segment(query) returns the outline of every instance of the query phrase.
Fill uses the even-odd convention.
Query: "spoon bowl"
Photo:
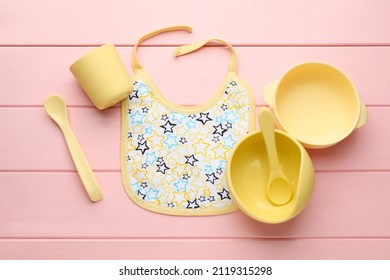
[[[79,175],[87,192],[90,199],[95,202],[101,200],[103,196],[102,192],[93,173],[77,140],[70,126],[67,113],[67,107],[63,99],[58,95],[52,95],[46,98],[44,103],[44,107],[49,116],[58,124],[62,131],[75,165]]]

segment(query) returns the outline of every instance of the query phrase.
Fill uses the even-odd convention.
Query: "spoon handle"
[[[62,130],[69,150],[77,170],[90,199],[95,202],[100,200],[103,198],[103,194],[88,162],[68,122],[67,124],[61,126],[61,130]]]
[[[272,174],[280,176],[280,167],[281,169],[280,163],[278,157],[275,138],[275,127],[273,117],[271,112],[267,108],[263,107],[259,110],[258,119],[260,126],[261,130],[263,130],[264,139],[269,160],[271,170],[273,170]]]

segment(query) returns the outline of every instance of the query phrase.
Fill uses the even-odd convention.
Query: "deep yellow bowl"
[[[242,211],[252,218],[261,222],[273,224],[285,222],[293,218],[301,212],[307,204],[311,196],[314,183],[314,171],[312,163],[306,151],[298,141],[292,138],[286,133],[279,130],[275,130],[275,139],[280,162],[286,176],[291,182],[293,189],[293,195],[291,200],[287,204],[280,206],[273,204],[269,199],[267,195],[267,183],[269,178],[270,168],[265,145],[261,131],[257,130],[247,135],[238,142],[233,149],[230,154],[227,165],[227,178],[231,193],[233,197]]]

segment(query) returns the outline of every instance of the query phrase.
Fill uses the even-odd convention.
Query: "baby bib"
[[[142,37],[134,47],[132,64],[135,74],[133,78],[134,89],[122,103],[122,128],[121,137],[122,175],[125,189],[129,197],[138,205],[148,210],[160,213],[176,215],[209,215],[224,214],[237,210],[237,206],[231,197],[226,178],[226,164],[230,151],[240,139],[254,128],[254,111],[255,105],[252,90],[244,81],[237,77],[237,56],[232,46],[224,41],[217,39],[209,39],[196,44],[182,46],[177,49],[176,56],[188,54],[204,46],[211,40],[225,45],[231,53],[228,71],[217,91],[207,103],[196,106],[182,106],[171,103],[161,94],[152,80],[139,63],[136,54],[137,46],[147,39],[163,32],[182,30],[191,32],[191,27],[177,26],[157,30]],[[201,85],[198,90],[203,91]]]

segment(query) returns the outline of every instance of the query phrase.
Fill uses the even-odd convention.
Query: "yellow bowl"
[[[265,145],[261,131],[258,130],[250,133],[239,141],[230,153],[227,165],[227,178],[231,193],[233,197],[242,211],[252,218],[261,222],[273,224],[280,223],[290,220],[301,212],[307,204],[311,196],[314,183],[314,172],[312,163],[306,151],[298,141],[292,138],[285,132],[278,130],[275,131],[275,139],[280,162],[286,176],[290,180],[293,187],[293,195],[291,200],[287,204],[280,206],[273,204],[269,199],[267,193],[267,183],[269,178],[270,168]]]
[[[316,62],[307,62],[296,66],[287,71],[280,80],[270,83],[266,88],[264,92],[264,97],[266,101],[273,109],[277,124],[280,129],[285,131],[300,142],[307,148],[324,148],[335,144],[347,137],[354,129],[364,125],[367,121],[367,109],[360,99],[357,91],[351,80],[341,71],[333,66],[327,64]]]

